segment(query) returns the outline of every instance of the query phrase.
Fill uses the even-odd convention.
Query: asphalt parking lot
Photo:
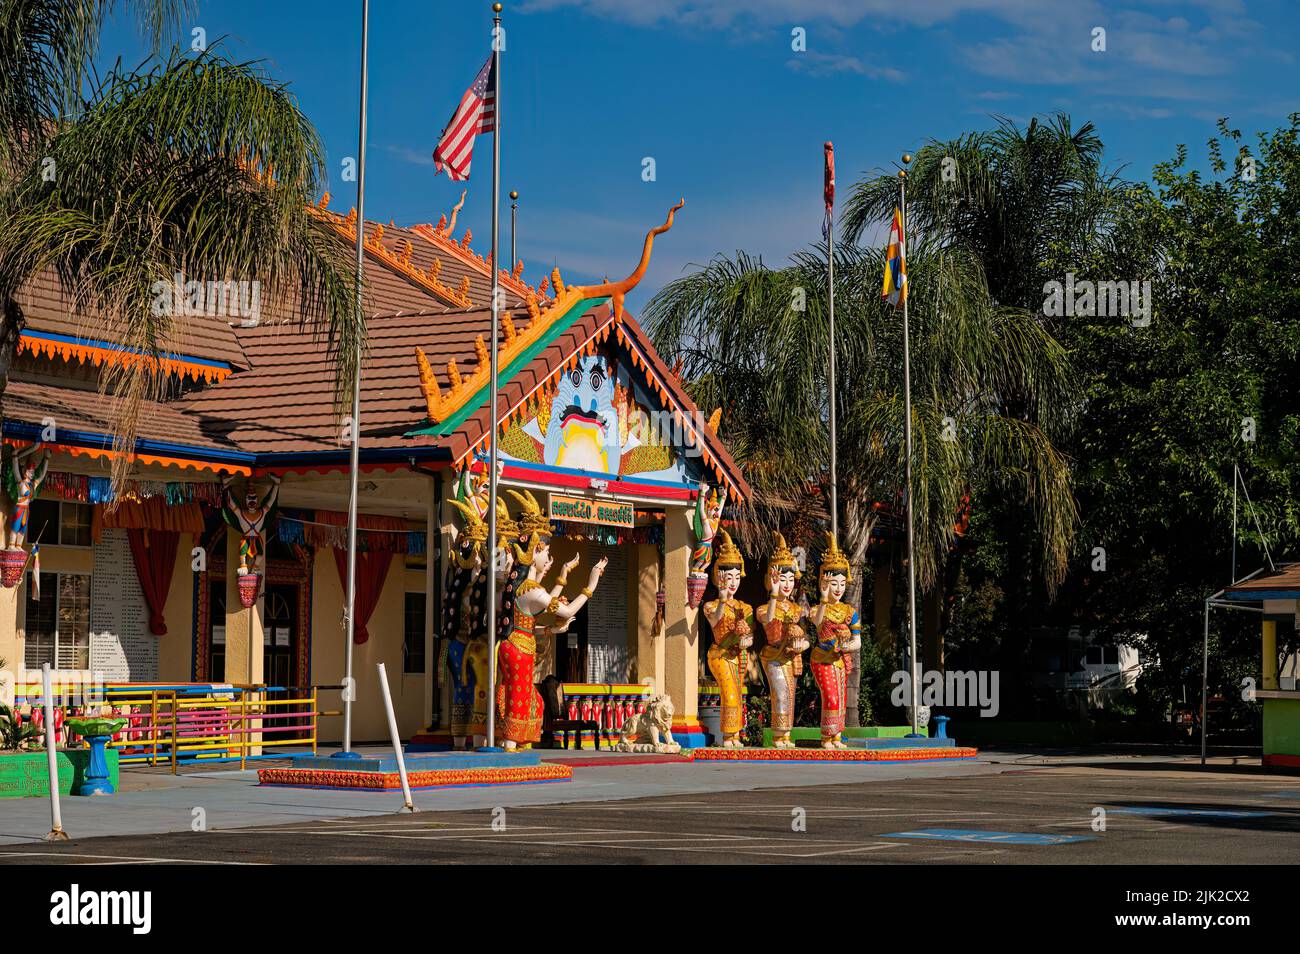
[[[37,843],[0,847],[0,864],[200,863],[269,864],[324,862],[370,864],[503,863],[749,864],[1300,864],[1300,780],[1233,768],[1207,769],[1150,763],[1011,767],[999,773],[964,777],[914,778],[627,799],[387,815],[232,829],[94,838],[65,845]]]

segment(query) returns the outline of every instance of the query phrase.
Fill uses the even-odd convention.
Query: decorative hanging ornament
[[[256,572],[241,573],[238,577],[238,591],[241,605],[246,609],[254,606],[257,600],[262,575]]]

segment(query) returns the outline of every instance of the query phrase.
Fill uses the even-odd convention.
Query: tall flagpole
[[[493,163],[492,180],[491,265],[492,271],[489,402],[490,406],[489,467],[489,528],[487,570],[490,574],[487,586],[487,623],[489,658],[489,681],[487,727],[487,747],[495,748],[496,648],[496,624],[497,620],[495,586],[497,551],[497,538],[498,396],[498,330],[500,303],[499,207],[500,203],[499,184],[502,123],[502,89],[500,68],[501,28],[501,2],[495,2],[492,8],[494,12],[492,82],[494,89]]]
[[[912,462],[913,451],[910,385],[910,352],[908,307],[909,289],[904,285],[902,297],[903,313],[903,359],[904,381],[906,512],[907,524],[909,664],[911,671],[911,727],[913,735],[919,735],[918,708],[920,703],[916,632],[916,572],[915,567]],[[900,183],[901,254],[905,262],[908,234],[906,207],[906,168],[898,172]],[[902,156],[904,164],[910,163],[910,154]]]
[[[347,584],[345,618],[344,724],[342,750],[337,755],[341,757],[357,757],[351,752],[352,730],[352,704],[355,691],[353,676],[353,648],[355,629],[355,616],[358,485],[360,430],[361,342],[357,343],[351,417],[352,439],[350,450],[348,528]],[[368,0],[362,0],[361,71],[356,217],[356,299],[358,320],[363,313],[363,273],[365,226],[364,204],[368,79]]]
[[[834,276],[834,226],[833,211],[830,204],[833,193],[833,177],[831,143],[826,144],[828,182],[826,188],[831,191],[827,198],[828,288],[828,322],[829,344],[828,381],[830,435],[829,461],[830,469],[830,503],[832,534],[838,543],[837,468],[837,419],[834,304],[835,297]]]

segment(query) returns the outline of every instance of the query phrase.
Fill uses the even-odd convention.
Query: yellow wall
[[[165,606],[166,635],[159,637],[159,681],[190,681],[192,674],[194,611],[193,605],[194,573],[191,567],[191,550],[194,545],[192,535],[181,533],[178,541],[176,562]]]
[[[401,736],[405,738],[419,731],[428,721],[424,711],[425,689],[423,673],[407,674],[402,673],[405,592],[424,592],[425,578],[423,569],[404,569],[404,555],[395,553],[378,604],[367,625],[370,636],[368,643],[354,646],[353,671],[358,693],[353,708],[352,743],[388,742],[389,733],[378,681],[377,664],[385,663]],[[343,588],[332,551],[318,548],[314,559],[312,605],[312,683],[334,685],[340,683],[344,675]],[[323,718],[320,731],[322,741],[340,741],[342,734],[342,717]],[[321,709],[341,710],[340,692],[321,692]]]

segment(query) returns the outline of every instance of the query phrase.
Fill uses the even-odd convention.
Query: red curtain
[[[179,532],[168,530],[152,530],[132,527],[127,529],[133,560],[144,597],[150,612],[149,628],[155,636],[166,635],[167,629],[164,614],[166,601],[176,561]]]
[[[377,605],[394,553],[387,551],[357,552],[356,559],[356,603],[354,609],[354,644],[364,644],[369,638],[367,624]],[[344,588],[344,598],[346,603],[347,569],[347,551],[334,548],[333,552],[341,583]]]

